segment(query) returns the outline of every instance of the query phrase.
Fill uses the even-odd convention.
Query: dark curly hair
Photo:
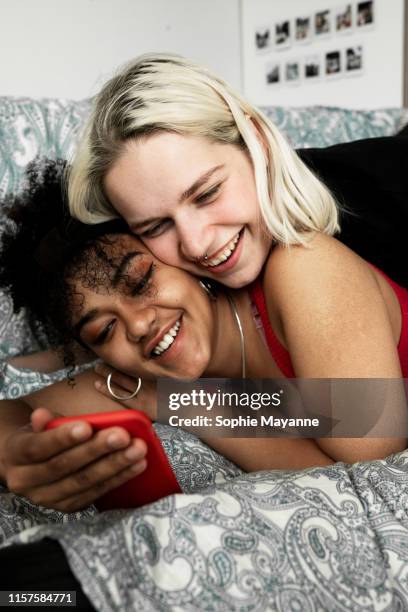
[[[122,249],[115,247],[115,234],[130,234],[127,225],[120,220],[94,225],[85,225],[70,218],[65,202],[63,178],[67,162],[60,160],[37,160],[28,167],[26,188],[16,196],[7,196],[0,204],[4,221],[1,238],[2,244],[0,255],[0,286],[11,294],[15,313],[24,307],[34,328],[45,335],[51,347],[56,349],[62,346],[62,356],[67,367],[75,364],[75,343],[80,341],[74,334],[71,322],[74,309],[81,305],[81,296],[75,288],[77,282],[96,291],[111,291],[113,278],[117,276],[118,265]]]

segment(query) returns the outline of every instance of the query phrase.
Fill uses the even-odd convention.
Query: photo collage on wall
[[[364,67],[364,53],[363,44],[347,44],[347,34],[364,32],[374,28],[375,22],[374,0],[343,3],[334,8],[301,15],[270,24],[260,25],[255,32],[255,46],[257,55],[265,55],[265,81],[268,86],[286,85],[288,86],[341,77],[362,75]],[[332,49],[321,52],[317,52],[316,41],[333,39]],[[313,42],[313,50],[308,51],[307,45]],[[280,55],[281,50],[286,52]]]

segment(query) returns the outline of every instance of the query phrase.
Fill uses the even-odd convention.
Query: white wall
[[[115,68],[138,54],[149,51],[170,51],[185,55],[210,67],[226,79],[237,89],[244,90],[255,104],[289,105],[324,104],[358,108],[367,107],[398,106],[402,104],[403,21],[400,17],[403,0],[376,0],[376,31],[343,36],[345,45],[348,41],[362,42],[365,48],[365,76],[271,90],[259,85],[264,64],[252,60],[254,28],[267,18],[268,22],[343,4],[342,0],[0,0],[0,95],[81,98],[94,94]],[[241,52],[240,27],[240,2],[244,8],[243,31],[244,48]],[[331,48],[336,41],[332,38],[318,42],[321,51]],[[245,54],[246,66],[240,61]]]
[[[265,53],[256,52],[255,43],[255,30],[270,24],[272,29],[276,22],[281,22],[287,19],[294,21],[295,17],[312,16],[318,11],[344,6],[349,3],[341,0],[291,0],[287,1],[255,0],[242,0],[243,10],[243,77],[245,94],[257,105],[287,105],[296,106],[317,104],[356,108],[377,108],[403,105],[403,16],[404,0],[374,0],[375,22],[373,29],[356,28],[349,34],[333,34],[326,38],[315,37],[309,44],[292,43],[289,48],[280,50],[273,48]],[[265,75],[267,62],[278,62],[283,67],[288,59],[303,59],[306,55],[316,53],[323,57],[326,52],[362,44],[364,51],[364,71],[362,75],[327,77],[315,82],[301,82],[299,86],[293,86],[284,83],[267,85]],[[349,0],[355,8],[359,0]]]
[[[63,97],[79,99],[92,95],[115,68],[138,54],[150,51],[168,51],[185,55],[210,67],[237,88],[241,88],[240,58],[239,0],[0,0],[0,95],[44,97]]]

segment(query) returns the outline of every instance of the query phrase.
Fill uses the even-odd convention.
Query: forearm
[[[64,368],[65,366],[61,353],[56,349],[50,349],[27,355],[21,355],[9,359],[8,362],[13,366],[17,368],[26,368],[37,372],[50,373]],[[92,358],[90,354],[81,348],[77,348],[75,355],[75,364],[80,365],[89,362]]]
[[[202,437],[203,441],[247,472],[271,469],[301,469],[311,467],[331,465],[336,462],[311,439],[295,438],[238,438]]]
[[[407,440],[404,438],[380,438],[324,438],[316,440],[317,444],[322,451],[332,457],[336,461],[340,461],[348,463],[353,463],[361,461],[365,461],[383,459],[389,455],[403,450],[407,448]]]
[[[5,483],[4,452],[4,444],[9,435],[21,427],[28,424],[30,421],[31,409],[24,401],[18,400],[2,400],[0,403],[0,482]]]
[[[19,355],[8,360],[11,365],[17,368],[24,368],[39,372],[49,373],[60,369],[64,367],[63,361],[56,351],[47,350],[27,355]]]
[[[56,413],[66,416],[74,416],[87,413],[118,410],[124,408],[112,399],[104,396],[95,389],[94,383],[99,377],[91,370],[89,370],[75,377],[75,385],[69,385],[67,379],[44,388],[26,397],[26,401],[33,410],[39,407],[44,407]]]

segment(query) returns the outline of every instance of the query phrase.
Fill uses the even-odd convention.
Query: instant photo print
[[[271,30],[270,26],[264,26],[256,28],[255,35],[255,46],[256,52],[261,54],[270,52],[272,45],[272,39]]]
[[[330,36],[332,32],[331,15],[331,11],[327,9],[327,10],[320,11],[315,13],[314,23],[315,29],[315,34],[316,38],[322,38]]]
[[[325,54],[325,76],[331,78],[339,76],[342,72],[342,54],[340,50],[333,50],[335,51],[330,51]]]
[[[297,57],[296,59],[290,59],[285,62],[284,69],[284,80],[286,84],[291,85],[299,85],[301,81],[301,62]]]
[[[364,64],[364,53],[362,44],[355,46],[350,46],[345,49],[344,65],[344,69],[347,76],[355,76],[359,75],[363,72]]]
[[[266,64],[265,71],[265,81],[268,86],[276,86],[280,84],[281,80],[281,67],[279,63],[274,62],[270,62]]]
[[[288,20],[286,20],[275,24],[275,50],[282,50],[287,48],[291,46],[291,22]]]
[[[320,55],[316,54],[312,54],[314,55],[309,55],[305,57],[304,64],[304,77],[305,81],[309,83],[319,80],[321,76],[321,64]]]
[[[313,35],[313,23],[311,15],[301,16],[295,18],[294,23],[294,41],[297,43],[310,43],[312,39]]]
[[[338,7],[334,10],[334,29],[336,34],[350,34],[353,30],[353,23],[354,25],[353,16],[353,5],[350,1],[350,3],[345,4]]]
[[[357,2],[356,13],[356,24],[358,29],[363,29],[365,30],[374,28],[375,19],[374,8],[374,0]]]

